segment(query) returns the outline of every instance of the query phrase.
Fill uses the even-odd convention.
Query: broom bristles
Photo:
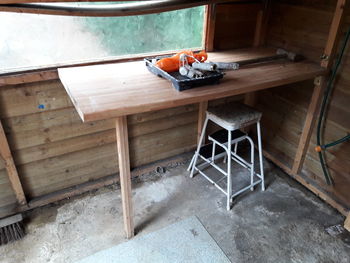
[[[7,244],[14,241],[19,240],[23,238],[25,234],[24,229],[23,223],[20,221],[19,221],[0,228],[0,246],[3,245]]]

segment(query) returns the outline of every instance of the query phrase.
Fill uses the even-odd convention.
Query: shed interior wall
[[[95,180],[117,173],[118,169],[114,125],[114,119],[83,124],[58,78],[53,80],[14,85],[0,86],[0,115],[26,195],[29,200]],[[192,150],[196,143],[198,105],[189,105],[171,109],[128,116],[131,162],[132,167],[136,167]],[[325,45],[336,1],[294,1],[280,0],[273,3],[267,34],[267,45],[278,47],[301,53],[310,59],[319,62]],[[256,107],[264,112],[262,121],[264,149],[290,167],[295,154],[313,87],[313,80],[282,88],[275,88],[259,92]],[[309,182],[342,204],[346,209],[350,209],[350,141],[332,148],[327,153],[327,161],[336,183],[333,188],[325,185],[316,153],[313,149],[315,145],[315,134],[314,132],[301,175]],[[257,15],[261,4],[218,4],[216,10],[214,49],[219,50],[252,46]],[[347,105],[350,100],[349,55],[348,51],[338,78],[327,117],[325,137],[325,142],[334,141],[350,132],[350,110]],[[4,165],[0,160],[0,217],[9,213],[15,209],[16,201],[8,180]],[[241,96],[210,102],[211,105],[234,100],[242,100]],[[347,15],[345,30],[350,23]]]

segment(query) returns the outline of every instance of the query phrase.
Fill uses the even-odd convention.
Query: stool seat
[[[226,129],[231,131],[236,130],[240,128],[245,127],[257,122],[261,120],[262,113],[246,105],[237,103],[232,103],[229,105],[224,105],[210,108],[207,112],[207,115],[210,120],[218,124]]]
[[[191,179],[196,171],[226,195],[227,200],[226,205],[227,210],[231,210],[231,205],[233,198],[247,190],[253,191],[256,184],[261,184],[262,190],[265,191],[261,140],[260,121],[262,113],[246,105],[235,103],[229,105],[225,105],[212,108],[206,111],[206,117],[202,129],[201,135],[199,139],[196,152],[194,154],[188,169]],[[232,171],[231,161],[234,161],[250,171],[250,184],[233,193],[232,182],[232,178],[231,169]],[[256,124],[257,130],[258,146],[260,166],[260,175],[255,171],[254,148],[254,143],[247,133],[243,133],[240,129],[252,124]],[[238,144],[243,141],[247,141],[250,145],[250,162],[238,154]],[[210,143],[203,146],[202,145],[205,140],[205,133],[209,120],[224,129],[219,130],[208,136]],[[209,174],[204,171],[209,166],[214,168],[223,175],[220,179],[213,173]],[[223,164],[227,162],[226,169],[224,165],[218,165],[218,161],[224,156]],[[202,161],[198,165],[197,161]]]

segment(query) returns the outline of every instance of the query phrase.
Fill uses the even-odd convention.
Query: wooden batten
[[[312,129],[313,129],[316,122],[317,116],[318,116],[319,108],[323,94],[326,87],[326,82],[323,77],[315,78],[315,85],[308,110],[307,112],[305,121],[302,133],[300,137],[299,143],[294,160],[294,163],[292,169],[292,173],[296,175],[300,173],[308,148],[310,141],[312,133]]]
[[[205,36],[204,39],[204,46],[206,51],[211,52],[209,51],[214,51],[214,39],[215,31],[216,11],[216,4],[206,5],[205,13],[204,32],[203,36]]]
[[[10,183],[17,199],[18,204],[22,205],[26,205],[27,201],[23,190],[21,182],[19,178],[17,170],[11,153],[6,137],[1,121],[0,122],[0,156],[3,160],[4,161]]]
[[[349,214],[348,214],[344,223],[344,228],[348,231],[350,232],[350,211]]]
[[[328,38],[324,52],[323,57],[321,64],[321,66],[322,66],[328,69],[332,66],[332,63],[337,50],[336,50],[338,39],[339,41],[340,29],[342,24],[344,20],[344,9],[347,1],[345,0],[338,0],[337,3],[335,10],[329,33]]]

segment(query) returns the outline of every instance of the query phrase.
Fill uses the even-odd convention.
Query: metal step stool
[[[198,172],[224,193],[227,197],[227,210],[230,210],[232,199],[241,193],[249,189],[253,190],[255,185],[261,183],[262,190],[265,191],[262,152],[260,122],[262,113],[246,105],[237,103],[233,103],[229,105],[225,105],[209,109],[206,113],[206,117],[197,149],[187,170],[191,170],[190,177],[192,178],[195,172]],[[232,193],[231,159],[244,167],[250,170],[250,184],[234,193]],[[239,130],[253,124],[257,124],[258,147],[260,167],[260,175],[254,171],[254,144],[252,139],[245,133]],[[237,154],[238,143],[244,140],[248,140],[251,148],[251,158],[249,163]],[[208,137],[209,144],[202,146],[205,137],[205,133],[207,126],[209,120],[223,128]],[[215,181],[204,173],[203,169],[210,165],[225,176]],[[217,165],[214,161],[223,157],[227,158],[227,169],[226,171]],[[227,177],[226,190],[218,184]],[[204,161],[197,166],[198,157]],[[232,152],[232,145],[235,146]],[[254,176],[258,179],[254,181]]]

